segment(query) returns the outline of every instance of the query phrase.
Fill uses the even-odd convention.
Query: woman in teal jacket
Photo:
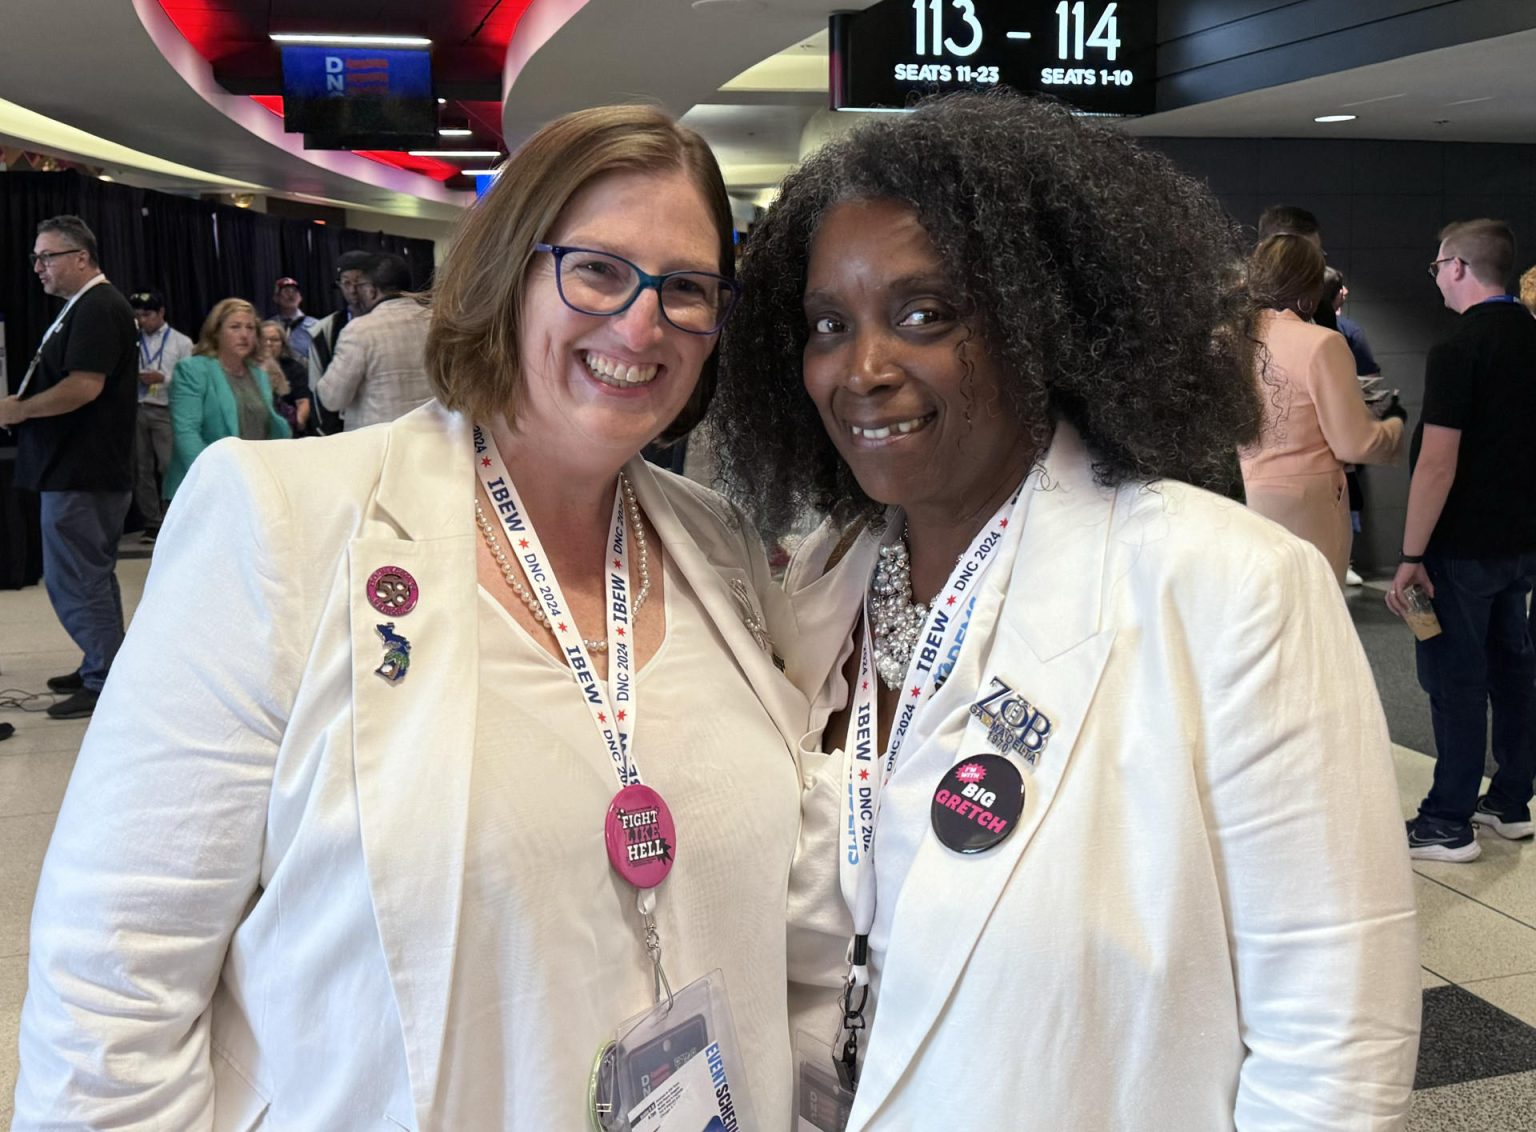
[[[165,483],[165,495],[170,499],[200,452],[215,441],[232,435],[249,440],[290,438],[290,426],[275,412],[269,381],[264,371],[253,362],[258,322],[254,307],[243,299],[231,298],[219,302],[206,318],[192,356],[177,364],[171,384],[170,411],[173,434],[173,452]]]

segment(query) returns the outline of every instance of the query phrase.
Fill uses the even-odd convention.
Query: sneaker
[[[48,689],[53,692],[62,693],[78,692],[84,688],[83,678],[80,670],[78,669],[72,673],[48,678],[46,682]]]
[[[1406,823],[1410,857],[1415,859],[1465,863],[1476,859],[1481,852],[1472,823],[1459,823],[1420,816]]]
[[[154,545],[156,542],[158,530],[145,530],[141,535],[139,541],[143,545]]]
[[[1359,586],[1363,585],[1363,577],[1357,573],[1351,565],[1347,567],[1344,579],[1345,586]]]
[[[1492,807],[1486,795],[1479,798],[1472,820],[1476,824],[1490,828],[1501,837],[1512,840],[1529,839],[1536,835],[1536,825],[1532,821],[1529,806],[1497,808]]]
[[[99,692],[82,689],[47,708],[47,714],[50,718],[58,720],[70,720],[90,717],[93,713],[99,697]]]

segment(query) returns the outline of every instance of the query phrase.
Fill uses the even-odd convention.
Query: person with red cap
[[[312,345],[312,334],[320,321],[306,314],[301,309],[303,297],[298,281],[289,275],[277,279],[274,285],[275,317],[281,322],[288,334],[290,346],[295,356],[307,364]]]

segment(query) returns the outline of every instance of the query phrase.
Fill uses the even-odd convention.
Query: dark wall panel
[[[1536,28],[1536,4],[1529,0],[1295,0],[1160,0],[1157,107],[1166,110],[1436,49]]]

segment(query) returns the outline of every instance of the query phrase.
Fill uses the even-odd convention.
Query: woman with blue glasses
[[[754,533],[718,497],[637,458],[646,443],[682,436],[702,414],[713,390],[717,338],[736,301],[731,215],[718,168],[702,139],[650,108],[602,108],[562,118],[528,140],[463,224],[438,275],[426,358],[439,399],[395,422],[270,453],[232,440],[208,448],[182,485],[120,663],[88,734],[40,883],[15,1126],[570,1128],[622,1125],[634,1096],[707,1068],[729,1074],[740,1128],[785,1128],[790,1110],[784,907],[799,818],[795,746],[809,708],[774,663],[793,645]],[[593,1061],[628,1018],[674,1005],[655,1042]],[[689,992],[717,969],[703,1013]]]

